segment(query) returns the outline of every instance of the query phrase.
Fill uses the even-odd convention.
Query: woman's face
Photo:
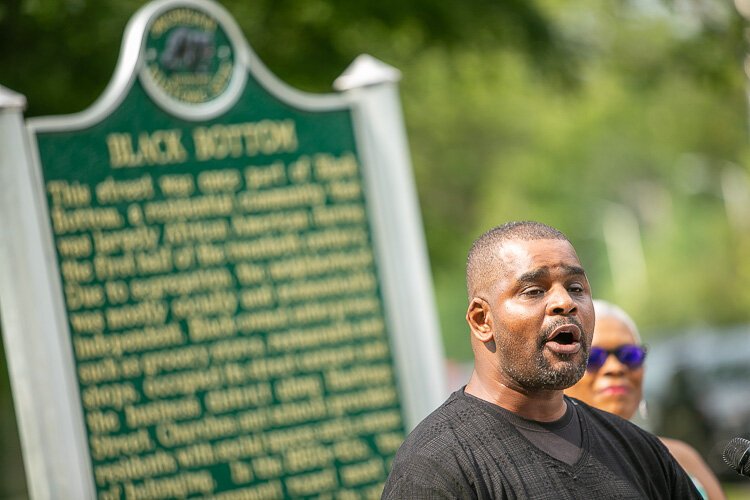
[[[564,392],[568,395],[577,398],[593,406],[629,419],[634,415],[642,398],[643,366],[633,369],[620,362],[615,355],[610,354],[602,366],[596,371],[587,371],[579,382]],[[613,350],[623,345],[637,343],[632,333],[626,325],[617,319],[605,316],[596,318],[592,347],[598,347],[608,350]]]

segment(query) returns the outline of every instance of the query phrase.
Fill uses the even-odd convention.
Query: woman
[[[642,389],[644,370],[643,363],[646,356],[646,349],[641,344],[640,338],[635,322],[620,308],[604,301],[594,300],[596,324],[586,373],[577,384],[565,391],[567,395],[581,400],[591,405],[628,419],[632,418],[642,401]],[[660,439],[693,480],[704,497],[710,500],[719,500],[726,498],[716,477],[695,449],[682,441],[660,437]]]

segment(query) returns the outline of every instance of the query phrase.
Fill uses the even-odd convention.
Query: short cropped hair
[[[624,311],[621,307],[606,301],[598,299],[594,299],[593,302],[596,320],[607,317],[620,321],[630,330],[637,344],[641,344],[641,337],[636,324],[629,314]]]
[[[498,274],[495,270],[498,266],[496,250],[503,242],[510,240],[523,240],[554,239],[569,241],[567,237],[560,231],[548,225],[533,221],[512,221],[491,229],[475,240],[468,254],[466,269],[466,282],[469,299],[477,295],[478,291],[488,290]]]

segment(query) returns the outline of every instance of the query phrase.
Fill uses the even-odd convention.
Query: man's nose
[[[565,287],[561,286],[555,286],[551,291],[550,300],[549,300],[547,309],[549,314],[558,315],[569,315],[575,313],[577,310],[577,303],[574,301]]]

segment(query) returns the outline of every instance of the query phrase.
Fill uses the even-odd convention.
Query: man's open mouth
[[[560,354],[571,354],[577,352],[581,347],[581,329],[576,325],[571,323],[559,326],[552,331],[547,337],[546,344],[551,350]]]
[[[575,334],[571,331],[563,331],[556,335],[552,340],[556,342],[564,345],[573,343],[576,339],[575,338]]]

